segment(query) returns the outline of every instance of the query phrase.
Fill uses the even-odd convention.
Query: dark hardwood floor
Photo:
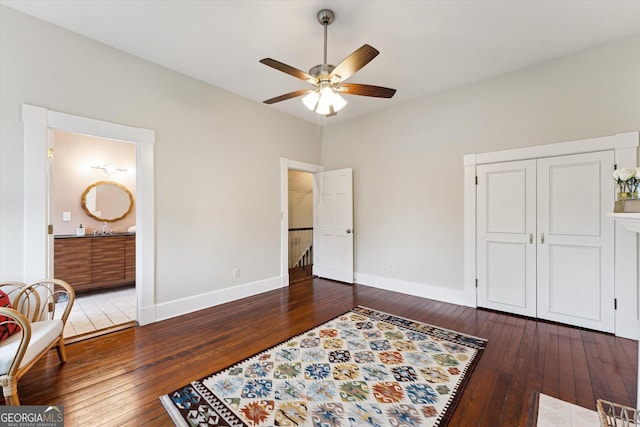
[[[351,286],[315,278],[285,288],[150,325],[132,328],[67,346],[68,363],[60,366],[54,349],[22,378],[19,384],[21,403],[25,405],[62,404],[64,408],[67,426],[164,426],[173,425],[157,398],[189,382],[224,368],[345,312],[357,304],[489,339],[488,345],[465,390],[449,426],[526,426],[533,392],[540,392],[586,407],[595,408],[595,399],[600,398],[635,407],[637,368],[637,342],[604,334],[482,310],[458,306],[357,285]]]

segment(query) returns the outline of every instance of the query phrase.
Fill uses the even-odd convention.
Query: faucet
[[[102,227],[102,234],[105,235],[106,233],[107,222],[105,221],[104,220]]]

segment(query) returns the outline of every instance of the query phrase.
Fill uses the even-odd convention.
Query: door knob
[[[544,234],[542,231],[541,236],[541,244],[544,244],[545,239]]]
[[[531,233],[533,232],[529,233],[529,243],[532,244],[533,242],[533,233]]]
[[[352,230],[351,229],[347,229],[346,232],[347,234],[351,234],[352,232]]]

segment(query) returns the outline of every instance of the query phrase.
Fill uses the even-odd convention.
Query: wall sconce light
[[[97,159],[92,165],[91,168],[98,169],[100,169],[104,171],[104,173],[111,175],[117,173],[125,173],[129,172],[129,169],[119,168],[113,165],[109,164],[105,164],[101,159]]]

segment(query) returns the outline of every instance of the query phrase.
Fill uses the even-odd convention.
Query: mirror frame
[[[114,222],[122,219],[128,215],[131,211],[134,203],[133,196],[129,189],[123,185],[117,182],[113,181],[98,181],[90,185],[89,185],[83,193],[81,199],[81,205],[86,214],[90,217],[99,221],[110,222]],[[86,198],[88,193],[94,188],[98,187],[100,185],[114,185],[123,190],[128,195],[129,199],[129,206],[125,213],[117,218],[109,219],[102,218],[95,215],[87,208],[86,203]]]

